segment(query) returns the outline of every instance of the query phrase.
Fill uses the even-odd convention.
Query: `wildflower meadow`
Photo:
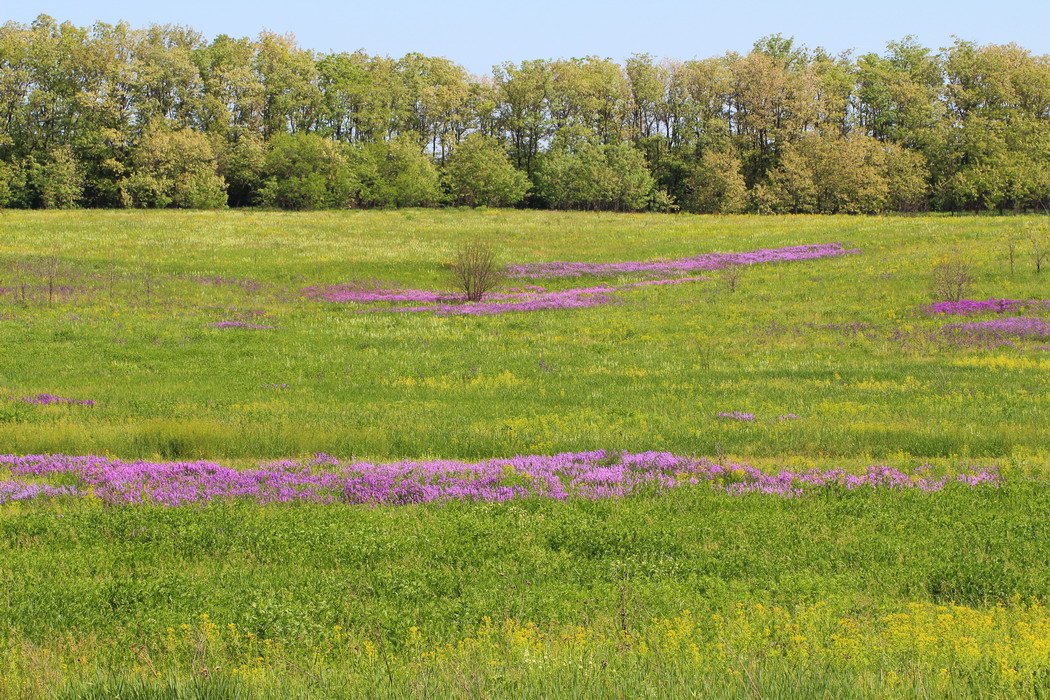
[[[611,697],[1050,697],[1050,273],[1002,242],[1049,223],[1026,216],[765,217],[522,211],[479,209],[330,212],[0,212],[0,698]],[[479,301],[467,301],[450,283],[449,262],[466,241],[492,244],[503,281]],[[946,299],[934,273],[947,262],[961,273]]]

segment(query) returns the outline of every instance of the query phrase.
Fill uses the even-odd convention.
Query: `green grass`
[[[675,668],[695,682],[740,684],[728,671],[743,665],[770,678],[767,693],[873,676],[878,686],[891,669],[902,677],[950,666],[958,681],[1004,682],[981,660],[968,669],[964,659],[943,660],[899,638],[864,663],[839,656],[822,659],[779,654],[760,631],[729,627],[722,632],[742,659],[706,647],[720,639],[701,629],[714,613],[734,620],[738,603],[793,608],[818,603],[818,611],[795,610],[811,642],[831,645],[845,618],[867,630],[888,614],[907,612],[906,601],[1010,611],[1022,600],[1045,600],[1050,572],[1050,530],[1043,514],[1050,508],[1050,489],[1020,480],[1006,488],[974,491],[962,486],[935,495],[917,492],[829,493],[795,501],[761,496],[729,497],[708,490],[685,490],[664,496],[597,502],[584,501],[363,508],[234,504],[175,509],[68,505],[5,507],[0,518],[3,564],[0,627],[8,630],[6,652],[10,679],[64,678],[82,690],[101,679],[201,681],[199,668],[261,668],[246,686],[320,693],[317,677],[325,677],[335,693],[407,692],[410,679],[431,673],[451,691],[457,680],[422,653],[432,646],[478,636],[488,620],[534,621],[556,641],[575,625],[614,641],[625,629],[638,640],[662,640],[659,621],[690,611],[699,628],[682,633],[719,667],[636,654],[592,636],[573,649],[549,649],[552,677],[583,683],[559,663],[568,655],[608,660],[621,673],[650,669],[653,683],[675,684]],[[447,658],[491,694],[541,691],[543,681],[525,659],[484,647],[448,652]],[[488,661],[524,685],[501,686]],[[949,648],[966,636],[942,631],[938,643]],[[1050,632],[1050,616],[1043,607],[1040,629]],[[1027,659],[1037,672],[1048,660]],[[427,644],[415,647],[413,627]]]
[[[362,458],[473,458],[592,449],[658,450],[746,459],[767,468],[932,463],[948,471],[976,463],[1001,465],[1008,482],[1000,489],[951,486],[941,493],[830,490],[791,500],[687,488],[617,500],[361,507],[233,502],[175,508],[102,505],[90,498],[0,504],[0,697],[128,698],[445,697],[1050,697],[1050,488],[1050,354],[1039,340],[990,349],[945,343],[936,329],[953,319],[924,317],[933,263],[953,249],[970,259],[976,277],[969,298],[1050,298],[1050,281],[1021,256],[1012,276],[998,242],[1036,220],[1021,218],[708,217],[499,211],[413,211],[292,214],[251,212],[1,212],[0,226],[0,452],[104,453],[124,458],[213,459],[236,464],[319,452]],[[613,306],[477,318],[377,313],[302,298],[301,287],[372,278],[407,287],[441,288],[441,264],[458,243],[479,234],[499,243],[505,261],[635,260],[837,241],[862,250],[861,256],[749,267],[736,293],[717,280],[624,292]],[[99,402],[94,406],[37,406],[6,400],[43,392]],[[274,331],[208,328],[249,310]],[[54,255],[60,289],[48,301],[45,258]],[[718,411],[758,413],[755,424],[717,420]]]
[[[925,319],[915,309],[930,300],[929,268],[946,250],[957,249],[972,260],[976,274],[972,297],[1048,298],[1046,276],[1037,277],[1024,257],[1011,277],[999,248],[1000,237],[1025,225],[1022,218],[707,217],[489,211],[405,211],[301,214],[251,213],[7,212],[2,221],[0,286],[16,288],[26,276],[13,266],[53,252],[70,280],[95,275],[92,291],[48,302],[39,274],[25,306],[15,290],[5,296],[0,338],[6,361],[0,369],[0,395],[15,397],[40,392],[97,400],[95,409],[6,406],[0,414],[0,442],[14,452],[106,452],[126,457],[247,458],[296,455],[315,451],[380,458],[438,456],[471,458],[606,447],[765,457],[792,455],[886,459],[902,455],[961,458],[1043,454],[1050,443],[1049,354],[1029,343],[1018,349],[968,350],[930,339],[945,319]],[[297,291],[305,286],[372,277],[409,287],[441,288],[441,264],[456,243],[479,233],[499,243],[506,261],[569,259],[614,261],[838,241],[863,249],[863,255],[751,268],[735,294],[713,281],[627,292],[618,306],[482,318],[438,318],[423,314],[359,314],[350,306],[303,300]],[[218,330],[206,325],[247,309],[264,311],[273,331]],[[719,411],[801,415],[791,424],[729,425],[715,418]],[[252,285],[194,283],[192,276],[253,281]],[[828,325],[868,324],[862,334]]]

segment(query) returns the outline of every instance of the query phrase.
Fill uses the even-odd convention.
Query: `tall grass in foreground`
[[[1016,478],[1000,488],[853,492],[825,491],[792,500],[756,494],[735,496],[701,487],[607,501],[528,499],[512,503],[460,503],[365,507],[336,504],[257,504],[241,501],[172,508],[57,499],[0,506],[0,643],[1,694],[45,697],[65,687],[69,697],[177,689],[184,696],[309,697],[386,695],[533,696],[556,694],[670,697],[689,693],[771,697],[818,693],[864,697],[908,695],[1029,696],[1045,691],[1049,664],[1050,491],[1043,482]]]
[[[430,641],[416,627],[393,649],[376,634],[361,636],[334,626],[320,645],[295,653],[278,640],[262,639],[231,624],[220,625],[204,614],[192,624],[168,629],[156,644],[135,644],[125,656],[131,670],[116,677],[107,672],[97,644],[83,640],[59,640],[54,650],[8,641],[3,650],[6,672],[0,691],[31,697],[403,697],[711,697],[792,697],[800,694],[843,697],[943,696],[1041,697],[1050,691],[1050,612],[1044,606],[1016,601],[984,610],[955,605],[911,604],[876,618],[833,610],[820,601],[789,607],[741,604],[726,615],[698,615],[686,610],[671,618],[649,620],[635,628],[602,619],[584,627],[484,620],[468,636],[447,642]]]

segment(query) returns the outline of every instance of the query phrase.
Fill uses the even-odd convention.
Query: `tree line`
[[[882,54],[831,54],[777,35],[758,40],[751,51],[682,62],[635,54],[622,63],[597,57],[503,63],[486,76],[474,76],[448,59],[412,53],[398,59],[363,53],[319,53],[301,48],[292,36],[263,32],[256,40],[221,35],[209,41],[189,27],[96,24],[83,28],[42,15],[29,25],[10,22],[0,28],[0,207],[213,207],[257,205],[293,209],[459,205],[518,206],[565,209],[687,211],[705,213],[874,213],[890,211],[1048,210],[1050,206],[1050,59],[1015,45],[982,45],[960,40],[936,52],[910,37],[889,43]]]

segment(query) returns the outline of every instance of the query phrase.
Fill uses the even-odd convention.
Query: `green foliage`
[[[731,153],[707,151],[691,169],[685,184],[686,195],[682,204],[683,209],[697,213],[708,213],[729,214],[742,212],[747,204],[747,190],[744,178],[741,172],[741,162]]]
[[[781,163],[771,176],[769,193],[774,211],[790,213],[853,214],[882,212],[895,204],[897,208],[916,207],[925,189],[925,172],[920,155],[903,152],[895,146],[882,144],[873,138],[857,134],[847,137],[832,135],[813,134],[785,147]]]
[[[45,697],[63,681],[91,692],[141,684],[177,698],[170,685],[198,685],[197,697],[232,697],[253,687],[285,690],[284,698],[328,686],[327,697],[371,683],[392,692],[391,682],[411,687],[403,674],[407,660],[430,670],[427,687],[454,687],[460,674],[484,673],[489,663],[530,680],[528,663],[503,629],[516,621],[529,651],[541,641],[522,627],[557,641],[569,629],[574,659],[597,651],[598,678],[623,673],[643,642],[653,646],[638,678],[623,678],[624,689],[686,673],[711,682],[725,676],[747,693],[729,669],[745,662],[758,682],[792,689],[815,681],[800,671],[784,674],[779,662],[820,669],[843,679],[908,667],[932,684],[941,665],[927,666],[932,645],[972,644],[958,637],[930,638],[925,651],[887,634],[893,646],[875,649],[869,666],[826,650],[819,656],[790,660],[791,634],[840,636],[879,626],[886,615],[914,616],[907,604],[960,604],[1003,614],[1022,601],[1044,601],[1050,566],[1047,519],[1031,516],[1050,507],[1046,484],[1019,481],[1000,489],[953,489],[937,494],[897,491],[836,492],[792,500],[753,494],[737,498],[701,488],[608,501],[535,501],[368,507],[221,502],[198,508],[108,507],[84,502],[0,507],[0,529],[7,545],[0,553],[0,580],[6,592],[0,622],[4,627],[5,679],[50,680],[51,688],[20,687],[23,697]],[[711,641],[695,652],[705,656],[720,641],[736,647],[718,666],[663,645],[670,635],[656,621],[684,617],[691,623],[676,633]],[[731,626],[775,605],[793,613],[789,629],[764,632],[760,617],[751,636]],[[467,637],[481,640],[479,657],[453,655]],[[979,664],[974,672],[986,693],[997,664]],[[1003,645],[1015,644],[1026,628],[1018,624],[998,632]],[[548,658],[539,675],[575,676]],[[448,643],[453,649],[429,662],[421,652]],[[939,629],[952,628],[947,609],[931,612]],[[814,616],[826,621],[828,630],[812,627]]]
[[[759,39],[750,52],[697,60],[658,62],[650,55],[634,55],[621,64],[597,57],[503,63],[489,79],[476,78],[448,59],[410,53],[400,58],[303,50],[291,36],[264,32],[254,39],[219,36],[210,41],[188,27],[95,24],[88,29],[42,16],[29,25],[9,23],[0,28],[0,160],[8,164],[3,199],[8,207],[220,206],[218,176],[224,179],[229,204],[296,208],[433,206],[443,203],[441,183],[453,204],[519,204],[525,174],[535,187],[529,206],[624,210],[761,211],[1043,211],[1050,208],[1050,116],[1050,61],[1014,44],[981,46],[964,40],[936,53],[909,37],[887,43],[885,52],[852,58],[809,49],[780,34]],[[285,191],[263,167],[273,140],[290,134],[321,136],[344,146],[359,188],[339,181],[330,192],[310,166]],[[628,144],[641,152],[657,185],[649,190]],[[188,157],[196,175],[156,172]],[[213,154],[199,142],[180,134],[188,129],[206,137]],[[433,161],[442,163],[444,183],[436,182]],[[742,199],[738,171],[748,191]]]
[[[264,206],[298,210],[351,207],[358,195],[360,184],[344,145],[314,134],[295,134],[279,134],[270,140],[262,171],[263,185],[258,194],[258,202]]]
[[[256,193],[261,189],[264,170],[266,166],[267,148],[262,138],[249,131],[237,131],[230,138],[221,142],[218,159],[219,173],[227,183],[229,195],[230,206],[245,206],[253,203]]]
[[[412,135],[403,134],[389,141],[362,146],[358,154],[358,169],[362,185],[362,201],[367,205],[377,207],[424,207],[437,205],[442,199],[438,170],[432,158],[420,152],[417,142]]]
[[[205,135],[188,128],[173,128],[169,125],[158,123],[146,131],[130,159],[132,170],[130,175],[122,184],[122,196],[127,206],[151,208],[184,208],[211,209],[225,207],[227,200],[225,180],[216,172],[216,158],[211,144]]]
[[[480,134],[472,134],[457,146],[445,164],[443,173],[451,202],[473,206],[480,205],[494,207],[516,205],[524,199],[530,185],[526,173],[516,170],[497,139]]]
[[[618,143],[604,145],[586,141],[577,146],[559,148],[546,153],[541,160],[536,175],[536,192],[551,208],[623,211],[636,211],[645,208],[655,184],[646,166],[644,156],[628,144]]]
[[[25,190],[25,173],[19,165],[0,161],[0,208],[9,207],[20,207],[25,206],[24,198]]]
[[[30,156],[28,162],[26,187],[39,207],[47,209],[67,209],[76,207],[80,200],[83,192],[83,177],[72,149],[68,147],[57,147],[49,152],[46,159],[40,163]]]

